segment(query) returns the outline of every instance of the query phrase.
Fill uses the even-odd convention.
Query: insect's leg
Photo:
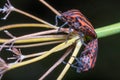
[[[59,32],[61,28],[68,24],[68,22],[66,22],[58,28],[58,32]]]
[[[59,25],[58,24],[58,16],[56,14],[55,19],[55,26]]]
[[[55,26],[58,26],[58,19],[61,19],[61,16],[56,15],[55,20]],[[68,24],[68,22],[65,22],[65,23],[61,25],[58,29],[58,33],[59,32],[61,28]]]
[[[72,27],[70,25],[69,30],[69,32],[66,38],[66,42],[67,41],[72,31]]]
[[[76,68],[76,72],[80,73],[80,72],[84,71],[84,63],[82,61],[82,57],[76,58],[75,56],[71,56],[75,58],[76,62],[72,64],[72,66],[70,67]]]
[[[64,61],[63,60],[63,64],[69,64],[71,67],[76,68],[78,67],[73,64],[68,63]]]
[[[58,19],[61,19],[59,18],[61,17],[56,15],[55,20],[55,26],[59,25],[58,24]],[[65,22],[64,24],[59,27],[58,32],[59,32],[61,28],[68,24],[68,22]]]
[[[84,52],[83,50],[81,54],[84,54],[93,49],[91,48],[87,48],[89,49],[85,49]]]
[[[81,61],[79,59],[74,56],[70,56],[73,57],[77,62]],[[77,63],[73,63],[76,64],[77,64]]]
[[[81,32],[79,32],[80,39],[82,44],[85,46],[87,46],[87,45],[84,41],[84,37],[85,35]]]

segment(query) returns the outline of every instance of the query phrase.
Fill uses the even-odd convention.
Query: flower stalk
[[[29,64],[40,60],[48,56],[54,52],[63,50],[64,49],[71,45],[78,39],[79,39],[79,37],[75,37],[67,41],[67,43],[65,42],[60,44],[48,51],[49,52],[44,53],[44,55],[40,56],[37,57],[30,60],[26,61],[13,65],[10,67],[9,66],[9,70],[23,66]]]
[[[66,64],[66,66],[64,68],[63,71],[60,73],[59,77],[57,78],[57,80],[62,80],[62,79],[65,75],[70,67],[70,64],[72,64],[75,58],[74,57],[76,57],[82,45],[81,41],[79,40],[77,42],[76,46],[75,46],[75,49],[71,57],[68,62],[69,64]],[[75,56],[73,57],[73,56]]]

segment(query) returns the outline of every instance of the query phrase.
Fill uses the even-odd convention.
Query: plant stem
[[[96,32],[99,39],[100,38],[107,37],[108,36],[120,33],[120,22],[117,23],[116,23],[109,25],[105,26],[95,29]],[[27,26],[30,27],[34,27],[32,26],[39,27],[43,27],[41,26],[45,27],[52,28],[44,24],[39,24],[29,23],[27,24],[17,24],[5,26],[0,27],[0,32],[2,30],[14,28],[27,27]],[[1,41],[0,40],[0,42],[1,42]]]
[[[58,16],[62,16],[61,15],[55,8],[50,5],[44,0],[38,0],[42,3],[52,11]]]
[[[41,19],[35,16],[33,16],[33,15],[28,13],[16,8],[14,8],[13,11],[15,11],[29,17],[35,20],[48,25],[52,28],[57,28],[57,27]]]
[[[14,24],[2,26],[0,27],[0,31],[8,29],[19,28],[26,28],[27,27],[28,28],[33,27],[33,28],[37,27],[42,28],[40,27],[49,28],[53,28],[49,26],[49,25],[37,23],[21,23],[19,24]]]
[[[50,69],[46,71],[48,72],[46,72],[42,75],[43,76],[38,79],[41,80],[42,80],[53,71],[56,67],[62,63],[65,58],[69,55],[72,50],[74,46],[70,46],[72,47],[69,47],[65,53],[53,66],[49,68]]]
[[[70,63],[71,65],[72,64],[75,58],[74,57],[76,57],[82,45],[81,41],[79,39],[76,45],[75,49],[72,55],[73,56],[75,56],[73,57],[71,57],[68,62],[69,64],[66,64],[66,65],[63,70],[60,74],[58,78],[56,79],[58,80],[62,80],[62,79],[65,75],[70,67]]]
[[[98,38],[101,38],[109,36],[120,33],[120,22],[113,24],[102,27],[96,29],[96,32],[98,36]]]
[[[43,55],[32,59],[30,60],[24,61],[20,63],[9,66],[8,70],[9,70],[19,67],[32,63],[40,60],[48,56],[54,52],[62,50],[73,44],[79,37],[74,37],[74,38],[67,41],[67,43],[65,42],[58,45],[47,52]]]
[[[40,43],[27,44],[18,45],[14,45],[14,47],[19,48],[26,48],[32,47],[36,47],[40,46],[38,47],[42,46],[54,44],[60,43],[66,41],[64,40],[61,40],[57,41],[53,41]],[[10,47],[10,45],[6,45],[3,47],[8,48]]]
[[[26,39],[31,37],[40,35],[53,33],[57,32],[57,30],[49,30],[47,31],[39,32],[27,35],[22,36],[15,38],[9,40],[2,44],[2,46],[0,46],[0,51],[1,51],[3,47],[7,44],[20,39]]]

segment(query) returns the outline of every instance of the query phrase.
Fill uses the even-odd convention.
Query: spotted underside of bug
[[[78,33],[76,34],[79,34],[81,40],[83,40],[82,43],[83,43],[85,47],[83,52],[81,53],[80,57],[76,58],[77,63],[76,68],[77,68],[77,72],[87,71],[88,70],[94,67],[96,61],[98,48],[98,42],[96,33],[93,26],[92,25],[88,20],[79,10],[73,9],[74,10],[70,10],[61,14],[61,16],[57,16],[64,22],[67,23],[68,27],[69,25],[70,32],[72,28],[74,30]]]
[[[77,72],[81,72],[86,71],[94,67],[96,60],[97,56],[98,42],[97,44],[98,40],[97,39],[93,39],[95,40],[90,41],[84,49],[85,50],[81,53],[80,57],[76,58],[76,62],[77,60],[76,64],[77,68],[76,66]]]

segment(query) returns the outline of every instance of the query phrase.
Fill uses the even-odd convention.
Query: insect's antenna
[[[58,16],[61,16],[61,14],[54,8],[50,5],[44,0],[38,0],[46,6]]]

